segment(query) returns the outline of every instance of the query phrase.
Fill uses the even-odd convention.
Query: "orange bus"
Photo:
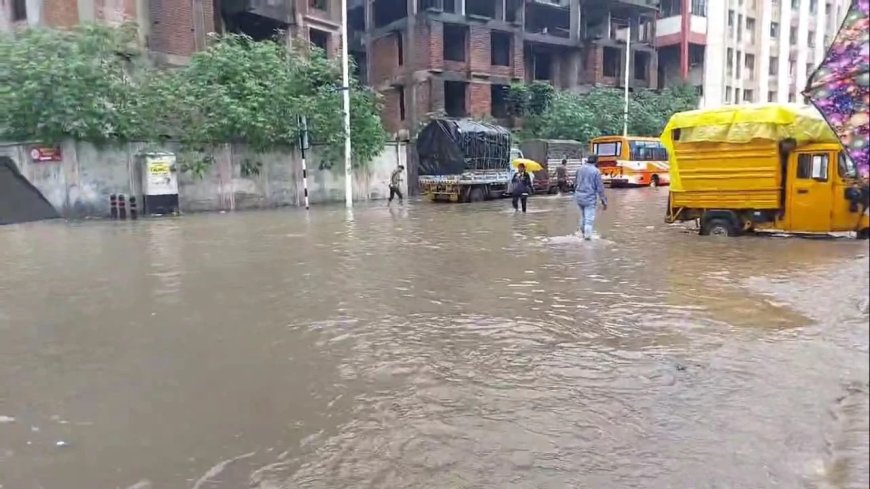
[[[598,156],[598,166],[601,172],[605,184],[615,187],[662,186],[669,184],[669,168],[667,152],[658,138],[644,137],[603,136],[592,139],[590,143],[590,153]]]

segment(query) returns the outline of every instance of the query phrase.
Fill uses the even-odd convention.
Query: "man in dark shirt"
[[[556,168],[556,176],[558,189],[560,194],[562,194],[566,192],[568,184],[567,179],[567,160],[563,159],[560,166]]]

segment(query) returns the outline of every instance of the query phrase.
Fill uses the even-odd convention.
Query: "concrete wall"
[[[99,148],[87,143],[67,141],[61,145],[61,162],[34,162],[30,156],[31,144],[0,144],[0,155],[10,157],[17,165],[22,174],[41,192],[65,218],[102,217],[109,215],[109,195],[114,194],[135,195],[142,203],[140,174],[136,155],[147,148],[145,144],[135,143]],[[301,158],[298,152],[276,153],[255,153],[240,145],[223,145],[210,152],[215,161],[201,177],[181,172],[179,179],[179,198],[183,212],[251,209],[303,205],[303,190]],[[388,143],[381,154],[370,162],[365,169],[354,169],[353,192],[355,201],[387,199],[390,174],[400,164],[406,166],[407,148],[404,143]],[[330,169],[320,169],[316,151],[309,155],[308,182],[311,205],[344,201],[344,169],[340,161]],[[244,176],[242,170],[246,162],[259,165],[259,174]],[[158,149],[176,151],[178,147],[171,144]],[[403,190],[407,193],[407,177],[403,181]]]

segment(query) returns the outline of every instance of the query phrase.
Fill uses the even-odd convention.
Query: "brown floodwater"
[[[747,237],[735,239],[705,238],[662,222],[666,191],[610,190],[611,208],[599,216],[599,238],[587,244],[569,236],[576,228],[577,211],[569,197],[534,197],[527,215],[514,215],[506,201],[454,206],[412,202],[401,208],[361,204],[349,215],[341,206],[210,215],[132,222],[46,222],[0,228],[0,488],[7,489],[550,488],[831,488],[868,486],[868,246],[866,241]]]

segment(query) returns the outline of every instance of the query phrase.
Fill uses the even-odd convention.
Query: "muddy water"
[[[410,204],[401,209],[358,207],[350,220],[342,208],[227,214],[131,223],[46,223],[0,228],[0,485],[3,489],[350,488],[868,487],[868,250],[866,242],[761,238],[707,239],[661,224],[665,192],[611,191],[612,207],[600,217],[600,239],[585,244],[567,236],[576,229],[576,210],[568,198],[534,198],[528,215],[513,215],[505,201],[478,205]]]

